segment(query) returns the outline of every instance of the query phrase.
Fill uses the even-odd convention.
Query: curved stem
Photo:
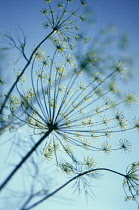
[[[37,202],[30,206],[26,208],[22,208],[21,210],[27,210],[31,209],[36,206],[42,202],[55,194],[66,186],[73,181],[80,177],[90,173],[92,172],[99,171],[108,171],[124,177],[125,177],[127,176],[123,174],[113,170],[105,168],[95,168],[97,169],[93,169],[80,173],[72,178],[61,186],[55,190],[51,193],[47,195],[42,199],[41,199]]]
[[[2,112],[7,101],[11,93],[18,82],[23,74],[24,74],[25,71],[31,62],[31,61],[33,57],[33,56],[39,47],[53,34],[55,30],[54,30],[48,34],[37,46],[33,51],[28,61],[27,62],[27,63],[20,74],[17,76],[17,78],[12,86],[9,91],[2,105],[0,110],[0,114],[2,114]]]
[[[21,167],[32,154],[43,141],[46,137],[48,137],[50,133],[51,133],[53,129],[49,129],[45,134],[45,135],[40,138],[39,140],[32,148],[22,159],[13,170],[4,181],[0,186],[0,191],[2,190],[11,179],[14,175]]]

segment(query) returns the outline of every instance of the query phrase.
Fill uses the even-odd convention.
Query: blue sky
[[[71,185],[62,191],[54,197],[39,206],[33,209],[37,210],[45,209],[62,210],[75,210],[79,209],[84,210],[90,210],[94,209],[101,210],[122,210],[124,209],[129,210],[133,210],[137,209],[136,203],[130,202],[124,202],[124,193],[122,187],[122,178],[115,175],[105,172],[103,177],[98,180],[94,180],[93,187],[94,195],[95,195],[93,199],[89,198],[87,203],[83,195],[77,196],[76,194],[72,195]],[[139,65],[138,61],[139,53],[139,23],[138,25],[139,15],[138,11],[139,5],[139,1],[137,0],[127,1],[129,0],[121,0],[113,1],[109,0],[105,1],[101,0],[95,1],[91,1],[87,0],[90,7],[95,11],[98,27],[104,26],[109,23],[114,24],[117,29],[117,33],[125,32],[129,34],[130,41],[130,45],[127,53],[135,57],[135,72],[133,77],[131,81],[127,84],[122,86],[127,90],[133,90],[139,97],[139,86],[138,82],[139,74]],[[32,48],[34,43],[38,43],[45,35],[46,31],[42,29],[43,18],[40,12],[41,8],[44,7],[43,1],[39,0],[14,0],[12,1],[6,0],[1,3],[0,12],[0,19],[2,20],[0,26],[0,30],[3,34],[5,32],[14,33],[16,27],[19,25],[21,26],[25,33],[30,35],[29,42],[30,48]],[[98,163],[99,165],[111,168],[124,173],[127,165],[134,161],[138,161],[139,157],[138,153],[139,149],[139,138],[137,133],[131,133],[125,134],[118,134],[117,138],[127,138],[131,141],[133,145],[132,150],[134,152],[125,155],[124,153],[115,153],[110,156],[99,155]],[[135,116],[139,116],[139,106],[137,103],[132,109],[127,108],[126,113],[130,119]],[[75,5],[79,4],[79,0],[75,0]],[[58,177],[59,182],[63,181]],[[54,174],[52,178],[55,178]],[[92,35],[94,32],[92,30]],[[8,206],[6,209],[10,208]],[[49,171],[49,165],[48,168]]]

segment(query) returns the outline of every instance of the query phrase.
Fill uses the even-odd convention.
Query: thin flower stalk
[[[98,171],[107,171],[109,172],[114,173],[121,176],[125,177],[127,176],[123,174],[113,170],[105,168],[93,168],[95,169],[88,170],[78,174],[70,179],[65,183],[55,190],[49,194],[45,196],[43,196],[45,197],[34,203],[34,204],[27,207],[21,208],[21,210],[28,210],[33,208],[38,205],[44,201],[48,199],[52,196],[54,195],[62,189],[68,185],[72,182],[76,180],[78,180],[83,177],[86,176],[88,176],[88,174],[92,174]]]

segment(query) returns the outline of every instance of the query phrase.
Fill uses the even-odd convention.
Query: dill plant
[[[132,199],[137,201],[138,193],[138,163],[133,163],[127,171],[125,175],[109,169],[103,168],[96,168],[96,162],[90,152],[103,152],[108,155],[113,151],[121,150],[129,152],[131,144],[128,139],[119,139],[119,144],[117,148],[113,147],[110,141],[114,134],[131,130],[138,128],[138,120],[134,120],[132,125],[129,126],[123,112],[118,109],[121,104],[130,105],[136,103],[137,99],[136,95],[132,93],[123,94],[116,82],[116,78],[124,77],[126,69],[125,64],[120,61],[113,63],[108,72],[104,74],[96,69],[101,62],[97,54],[92,51],[87,52],[83,57],[81,61],[76,57],[72,51],[76,46],[76,41],[83,40],[85,44],[91,39],[89,37],[85,38],[79,33],[78,21],[86,22],[86,18],[84,14],[78,15],[80,7],[73,11],[68,11],[69,4],[73,2],[68,0],[64,3],[61,1],[56,4],[57,10],[52,7],[53,2],[45,0],[47,7],[42,9],[41,12],[47,20],[43,24],[44,29],[52,30],[48,36],[35,48],[28,59],[25,53],[25,43],[20,42],[20,49],[13,39],[8,36],[4,37],[9,40],[8,42],[20,51],[27,63],[23,70],[17,71],[16,74],[17,79],[8,93],[4,93],[5,100],[1,107],[4,112],[3,124],[5,125],[4,118],[8,117],[13,123],[2,128],[2,132],[6,132],[7,128],[13,129],[16,124],[21,122],[22,126],[27,126],[31,128],[32,134],[30,135],[36,136],[41,139],[34,141],[34,144],[9,175],[2,184],[0,189],[2,190],[8,182],[21,167],[39,147],[43,143],[43,147],[41,150],[41,156],[49,163],[51,160],[61,172],[68,175],[69,181],[53,192],[47,195],[44,193],[42,199],[27,209],[33,208],[33,207],[54,194],[76,179],[75,188],[80,191],[81,182],[85,190],[90,189],[89,179],[96,176],[98,172],[106,170],[110,172],[116,173],[124,177],[123,187],[127,195],[126,200]],[[49,39],[51,50],[49,54],[44,44]],[[85,72],[87,67],[92,69],[88,79]],[[86,6],[86,1],[81,1],[82,6]],[[12,94],[14,87],[16,90],[16,95]],[[10,114],[7,114],[8,110],[10,110]],[[30,199],[26,204],[25,207],[29,203]],[[28,67],[28,73],[25,72]],[[4,83],[1,77],[1,83]],[[127,193],[126,188],[130,194]]]

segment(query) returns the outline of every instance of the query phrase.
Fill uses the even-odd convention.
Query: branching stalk
[[[69,180],[61,186],[49,194],[47,195],[42,199],[41,199],[37,202],[30,206],[29,207],[20,209],[21,210],[29,210],[33,208],[44,201],[52,196],[68,185],[68,184],[77,179],[78,179],[78,178],[93,172],[100,171],[108,171],[124,177],[125,179],[126,175],[123,174],[113,170],[106,168],[97,168],[95,169],[87,170],[87,171],[80,173]]]
[[[2,112],[9,97],[16,85],[24,73],[27,68],[30,64],[33,57],[38,48],[52,35],[54,33],[55,29],[47,35],[37,46],[33,51],[28,61],[27,62],[27,63],[20,74],[17,76],[17,78],[7,94],[3,103],[0,110],[0,114],[2,114]]]

